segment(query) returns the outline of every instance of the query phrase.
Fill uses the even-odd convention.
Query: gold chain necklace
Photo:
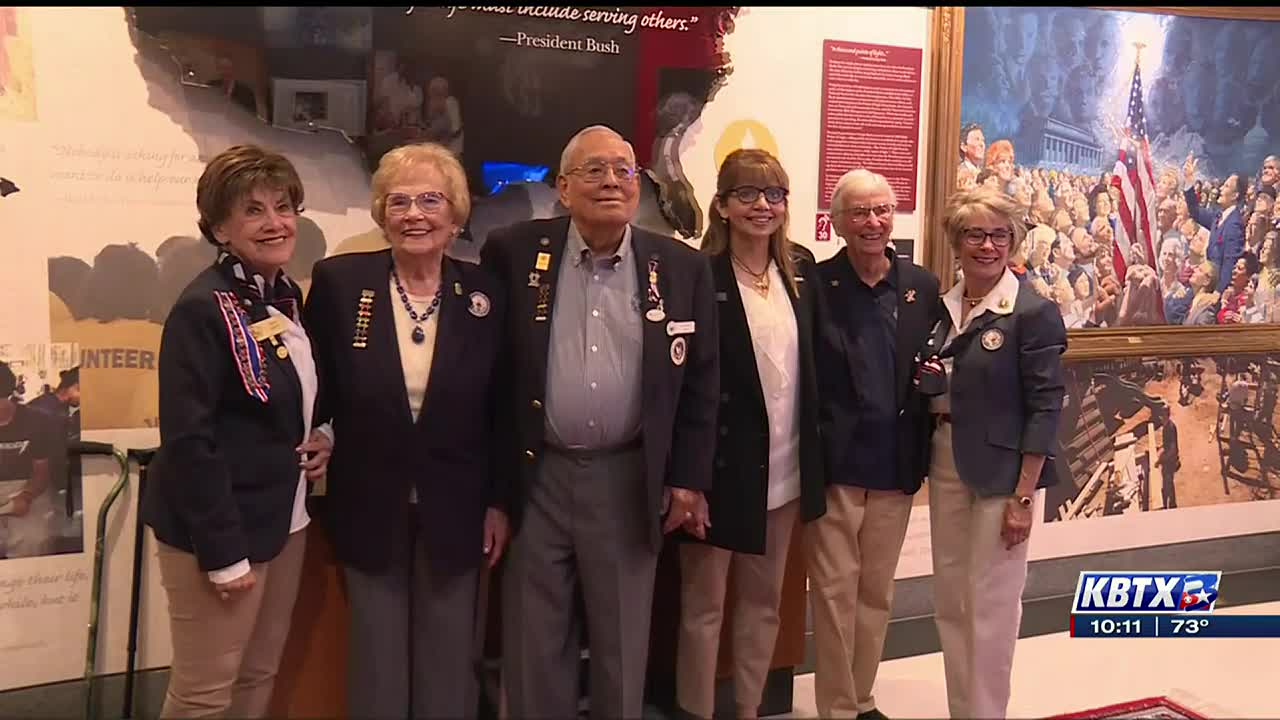
[[[764,270],[758,273],[754,271],[741,260],[734,253],[730,252],[731,258],[737,266],[753,278],[753,284],[756,290],[762,294],[767,295],[770,287],[770,283],[768,273],[768,261]]]

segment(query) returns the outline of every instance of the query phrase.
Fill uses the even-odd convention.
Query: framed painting
[[[956,189],[988,184],[1009,194],[1025,206],[1030,232],[1009,263],[1019,277],[1058,305],[1071,334],[1071,358],[1219,351],[1223,346],[1261,351],[1280,347],[1280,111],[1280,85],[1265,60],[1266,49],[1280,44],[1280,10],[1273,8],[1134,8],[939,7],[934,10],[929,201],[930,242],[925,249],[926,263],[949,287],[958,276],[954,259],[941,231],[942,207]]]

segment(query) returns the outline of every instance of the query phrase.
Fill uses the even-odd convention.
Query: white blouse
[[[739,288],[750,333],[769,425],[769,465],[767,510],[775,510],[800,496],[799,429],[799,366],[798,329],[791,301],[788,297],[789,287],[775,264],[771,262],[768,270],[770,279],[768,297],[763,297],[751,286],[739,281]]]

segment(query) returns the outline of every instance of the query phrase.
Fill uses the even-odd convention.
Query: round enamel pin
[[[482,292],[477,291],[471,293],[469,297],[470,301],[469,310],[474,316],[483,318],[487,316],[491,309],[491,300]]]
[[[647,311],[645,315],[646,319],[655,323],[660,322],[666,318],[665,311],[661,308],[654,307]]]
[[[687,356],[687,340],[683,337],[676,337],[672,342],[670,348],[670,358],[674,365],[679,366],[683,365]]]
[[[1003,346],[1004,338],[1002,331],[997,328],[992,328],[987,330],[982,334],[981,339],[982,346],[989,351],[994,351],[999,349]]]

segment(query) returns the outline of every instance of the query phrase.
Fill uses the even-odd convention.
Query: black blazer
[[[656,306],[646,298],[648,260],[659,260],[658,287],[665,304],[666,317],[661,323],[643,319],[642,381],[643,387],[642,436],[646,483],[646,507],[637,510],[649,515],[650,541],[656,552],[662,545],[661,519],[664,486],[702,490],[710,488],[719,395],[719,362],[716,305],[709,261],[684,243],[634,227],[631,234],[642,313]],[[494,451],[502,457],[510,477],[519,478],[513,488],[512,520],[518,529],[524,490],[536,478],[537,461],[543,450],[545,421],[542,401],[546,391],[548,347],[556,281],[565,252],[569,217],[520,223],[491,233],[482,250],[482,264],[492,270],[509,297],[504,358],[510,364],[500,412],[504,425]],[[668,327],[671,322],[694,321],[695,331],[685,337],[688,351],[681,364],[674,361]],[[541,284],[551,284],[549,305],[540,312],[538,306],[539,287],[529,287],[538,252],[550,252],[550,268],[541,272]]]
[[[318,415],[333,422],[336,442],[330,464],[322,518],[332,537],[336,556],[344,563],[373,573],[387,568],[394,543],[406,543],[405,524],[387,519],[409,511],[410,486],[417,490],[416,512],[433,571],[447,576],[477,567],[483,556],[483,519],[488,506],[505,506],[503,485],[493,464],[495,387],[504,311],[503,295],[488,273],[476,265],[447,258],[443,261],[437,333],[428,385],[417,423],[411,418],[391,303],[401,301],[389,292],[391,250],[332,256],[315,265],[305,313],[317,350],[317,365],[323,384]],[[356,347],[357,315],[363,293],[373,292],[364,347]]]
[[[728,252],[711,258],[719,316],[719,342],[721,359],[719,429],[711,488],[707,495],[711,523],[706,540],[710,544],[738,552],[765,554],[770,441],[767,411],[744,306]],[[828,350],[819,334],[825,326],[825,315],[813,255],[801,246],[793,245],[798,297],[786,290],[795,315],[799,342],[799,377],[798,418],[800,437],[801,518],[807,522],[822,516],[826,509],[825,493],[826,477],[821,438],[815,353]]]
[[[1048,456],[1036,486],[1043,489],[1058,482],[1053,459],[1059,452],[1058,432],[1065,391],[1061,357],[1067,346],[1066,330],[1057,305],[1039,296],[1028,284],[1019,284],[1009,314],[987,311],[972,320],[968,329],[952,341],[950,350],[955,352],[949,382],[954,460],[960,477],[978,496],[989,497],[1012,494],[1017,484],[1024,452]],[[944,339],[952,324],[950,315],[942,308],[942,319],[936,333]]]
[[[894,379],[898,411],[898,487],[910,495],[918,491],[928,470],[932,424],[926,399],[914,391],[915,358],[939,318],[939,281],[931,272],[887,250],[896,264],[898,289]],[[857,433],[858,384],[864,375],[856,348],[856,339],[849,334],[846,318],[849,311],[843,290],[861,281],[843,250],[819,264],[818,268],[837,345],[838,360],[821,363],[821,385],[832,429],[828,438],[829,472],[835,482],[852,481],[856,486],[857,478],[843,479],[837,476],[846,465],[847,439]]]
[[[301,384],[291,359],[279,359],[268,342],[256,343],[244,327],[269,317],[268,308],[226,278],[215,265],[197,275],[178,299],[163,326],[158,371],[161,445],[149,469],[149,481],[142,499],[141,515],[161,542],[194,554],[202,571],[224,568],[246,558],[253,562],[265,562],[279,554],[288,536],[300,473],[298,447],[310,429],[303,428]],[[265,401],[250,393],[257,385],[252,367],[242,370],[232,346],[236,337],[245,363],[261,364],[266,378]]]

